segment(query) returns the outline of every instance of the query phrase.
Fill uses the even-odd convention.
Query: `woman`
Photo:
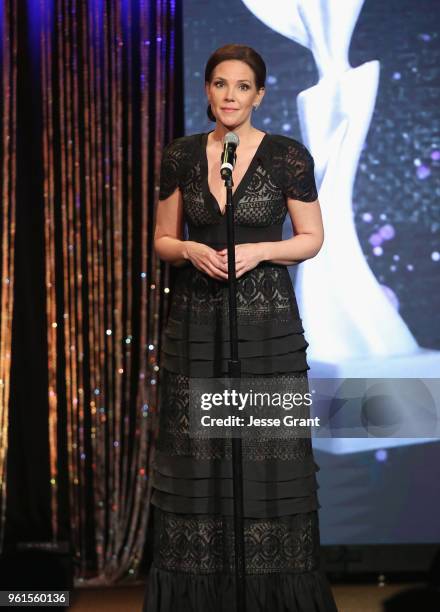
[[[233,130],[240,138],[233,176],[234,186],[238,332],[242,377],[268,377],[275,383],[307,381],[306,342],[287,266],[315,256],[323,244],[323,226],[313,173],[313,160],[305,147],[295,140],[262,132],[251,125],[251,114],[263,102],[266,70],[263,60],[253,49],[240,45],[227,45],[214,52],[207,62],[205,75],[208,115],[216,124],[214,131],[176,139],[164,150],[154,246],[160,258],[178,267],[164,338],[161,365],[159,427],[153,475],[154,562],[150,571],[144,605],[144,612],[234,610],[233,567],[234,556],[231,440],[224,438],[198,439],[188,435],[189,377],[221,377],[228,374],[229,347],[225,188],[219,172],[223,136]],[[247,607],[253,612],[309,611],[328,612],[337,610],[328,583],[319,566],[319,532],[316,470],[310,438],[243,440],[244,514]],[[282,225],[289,212],[296,236],[282,241]],[[188,224],[188,240],[182,240],[183,220]]]

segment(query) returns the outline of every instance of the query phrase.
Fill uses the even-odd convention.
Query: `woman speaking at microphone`
[[[150,571],[144,603],[144,612],[234,611],[234,540],[231,438],[197,438],[189,435],[189,378],[220,378],[228,375],[229,335],[226,191],[220,172],[224,136],[232,130],[239,139],[233,177],[236,289],[239,358],[242,378],[270,378],[273,384],[307,380],[307,345],[288,268],[318,254],[323,242],[323,227],[314,176],[313,158],[299,141],[257,130],[252,124],[252,115],[264,100],[266,69],[262,56],[248,46],[231,44],[217,49],[206,63],[205,77],[209,116],[216,126],[211,132],[177,138],[165,148],[162,161],[159,202],[156,215],[154,246],[159,257],[178,268],[162,348],[159,398],[159,430],[154,459],[152,504],[154,532],[154,560]],[[310,436],[291,439],[243,440],[244,523],[247,608],[253,612],[333,612],[337,609],[326,577],[321,568],[316,470]],[[282,225],[288,213],[295,233],[291,239],[282,240]],[[183,224],[188,226],[188,240],[183,239]]]

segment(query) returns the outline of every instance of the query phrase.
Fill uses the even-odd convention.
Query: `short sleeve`
[[[286,197],[306,202],[312,202],[316,200],[318,196],[314,173],[314,161],[312,156],[306,147],[301,143],[293,139],[279,136],[277,140],[279,146],[277,152],[273,158],[274,171],[279,178],[280,187]]]
[[[182,154],[181,148],[176,141],[173,141],[163,149],[160,172],[160,178],[159,199],[164,200],[171,196],[179,185],[180,179],[179,173]]]

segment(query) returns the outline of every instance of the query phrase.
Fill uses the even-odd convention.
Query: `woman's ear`
[[[260,105],[264,97],[265,93],[265,88],[263,87],[264,88],[260,88],[258,92],[258,105]]]

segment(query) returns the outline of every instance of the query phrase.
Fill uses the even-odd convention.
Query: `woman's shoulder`
[[[309,202],[315,201],[318,197],[314,175],[314,161],[312,156],[305,145],[298,140],[282,135],[275,134],[269,138],[270,145],[267,150],[268,166],[271,173],[285,195],[289,198]]]
[[[194,149],[200,141],[202,134],[195,134],[191,135],[187,135],[178,137],[173,140],[164,147],[164,152],[170,154],[174,153],[178,155],[187,154],[192,154]]]
[[[160,192],[159,199],[163,200],[170,196],[188,173],[190,172],[196,156],[197,146],[200,140],[201,134],[196,134],[188,136],[183,136],[176,138],[166,145],[163,150],[160,174]]]
[[[273,149],[285,154],[290,155],[294,154],[299,155],[310,156],[310,153],[306,146],[301,142],[293,138],[278,134],[269,134],[269,141],[271,144]]]

